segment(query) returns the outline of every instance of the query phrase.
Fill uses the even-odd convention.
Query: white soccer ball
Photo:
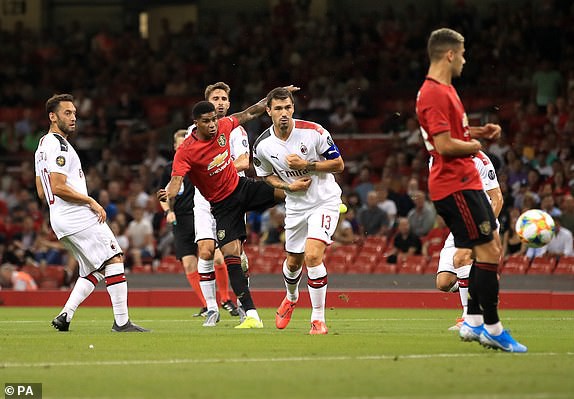
[[[521,214],[517,220],[515,227],[516,232],[521,240],[529,247],[538,248],[547,245],[554,237],[556,233],[556,227],[553,218],[546,212],[539,209],[530,209]]]

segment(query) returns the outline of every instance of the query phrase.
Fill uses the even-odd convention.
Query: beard
[[[61,131],[68,136],[75,134],[75,126],[72,128],[70,127],[61,120],[59,118],[57,121],[57,125],[60,130]]]

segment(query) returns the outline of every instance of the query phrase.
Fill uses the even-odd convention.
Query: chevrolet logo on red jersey
[[[226,151],[214,157],[212,161],[208,164],[207,169],[208,170],[219,167],[221,165],[225,162],[228,157],[228,152],[226,149]]]

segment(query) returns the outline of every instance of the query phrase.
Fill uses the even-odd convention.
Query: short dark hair
[[[45,108],[48,115],[53,112],[55,112],[59,109],[60,102],[72,102],[74,101],[74,97],[70,94],[55,94],[50,98],[46,101]]]
[[[432,32],[428,40],[427,46],[427,50],[429,58],[432,61],[438,60],[446,51],[455,49],[464,44],[464,37],[459,33],[454,30],[447,28],[441,28]]]
[[[198,120],[201,115],[212,112],[215,112],[215,107],[211,102],[207,101],[201,101],[197,103],[196,103],[192,110],[192,114],[193,120]]]
[[[269,108],[273,99],[284,100],[288,98],[294,103],[294,98],[291,92],[287,89],[282,87],[279,87],[274,89],[269,92],[266,98],[266,106]]]
[[[212,92],[218,89],[224,90],[228,97],[229,95],[231,90],[229,85],[228,85],[224,82],[220,81],[220,82],[215,83],[206,87],[204,95],[205,95],[205,98],[207,101]]]

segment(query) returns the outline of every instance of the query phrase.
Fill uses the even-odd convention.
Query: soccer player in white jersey
[[[46,109],[50,122],[50,131],[40,139],[35,155],[36,188],[39,197],[47,202],[50,212],[50,223],[57,237],[68,250],[72,253],[79,263],[79,277],[67,301],[59,315],[52,320],[52,326],[61,331],[68,331],[70,323],[78,307],[93,291],[98,282],[105,279],[106,287],[111,300],[114,316],[112,332],[145,332],[149,331],[131,322],[128,315],[127,296],[127,284],[124,272],[123,253],[113,233],[106,223],[106,212],[100,204],[88,195],[87,185],[80,160],[75,150],[68,141],[68,137],[75,132],[76,122],[76,109],[73,103],[73,95],[61,94],[52,96],[46,103]]]
[[[472,253],[471,249],[461,248],[455,247],[453,234],[450,232],[440,253],[438,269],[436,279],[436,287],[440,290],[446,292],[459,292],[461,304],[463,309],[461,317],[457,319],[456,324],[449,328],[449,330],[459,330],[463,323],[467,312],[468,296],[468,280],[472,263],[471,257]],[[493,209],[495,216],[498,217],[503,205],[503,198],[494,167],[491,161],[484,152],[480,151],[472,158],[478,171],[485,191]],[[497,231],[494,238],[500,243],[500,239]]]
[[[322,259],[327,246],[331,244],[339,217],[341,190],[332,173],[341,173],[344,168],[344,162],[328,131],[316,123],[293,119],[294,101],[292,94],[283,88],[271,90],[267,97],[267,112],[274,123],[258,137],[253,148],[253,161],[258,176],[262,176],[271,187],[286,190],[286,212],[285,225],[287,258],[282,266],[287,294],[276,312],[276,328],[283,329],[288,325],[299,296],[298,287],[302,272],[302,264],[306,263],[309,292],[312,306],[310,334],[327,334],[328,330],[325,321],[325,302],[327,286],[327,271]],[[301,184],[308,184],[307,189],[301,189]]]

